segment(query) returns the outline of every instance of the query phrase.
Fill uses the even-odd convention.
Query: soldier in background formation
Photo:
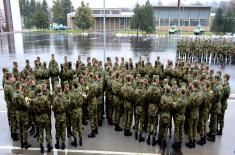
[[[203,145],[208,141],[216,141],[216,135],[222,135],[224,124],[224,117],[227,106],[227,100],[230,94],[229,75],[225,73],[222,80],[222,73],[219,71],[214,74],[214,70],[209,70],[210,67],[200,62],[195,62],[178,60],[174,63],[170,60],[168,60],[166,67],[160,62],[160,57],[158,57],[153,66],[148,57],[146,63],[141,58],[134,64],[131,58],[127,62],[122,56],[120,64],[117,56],[113,65],[111,58],[107,58],[107,63],[104,64],[105,68],[102,68],[102,63],[96,59],[88,57],[86,66],[81,60],[79,56],[74,70],[71,62],[65,57],[64,63],[59,66],[52,53],[52,57],[48,70],[46,62],[42,64],[39,56],[35,61],[35,65],[34,69],[31,68],[28,60],[26,60],[26,67],[20,72],[16,62],[13,63],[13,69],[11,73],[8,68],[3,69],[3,77],[4,95],[7,107],[9,125],[13,141],[21,140],[21,147],[26,149],[32,146],[27,142],[28,134],[28,128],[30,127],[30,134],[39,140],[41,151],[43,154],[44,150],[43,140],[44,138],[44,129],[47,144],[48,152],[52,151],[51,116],[51,112],[54,112],[55,122],[56,140],[55,149],[65,149],[65,144],[66,138],[72,136],[73,140],[70,144],[76,147],[79,138],[79,145],[82,146],[82,142],[83,125],[87,125],[87,121],[89,116],[91,132],[87,137],[94,138],[98,133],[98,128],[102,125],[104,110],[106,113],[107,121],[110,126],[115,125],[114,130],[119,132],[124,130],[124,136],[131,136],[133,126],[135,139],[141,142],[145,141],[145,132],[147,133],[146,138],[147,144],[154,146],[158,144],[165,149],[167,145],[168,131],[171,130],[172,124],[175,124],[173,149],[180,150],[183,139],[183,130],[188,136],[188,141],[185,145],[190,148],[195,148],[196,144]],[[208,118],[210,118],[209,129],[209,133],[207,133],[207,124]],[[123,127],[122,126],[122,116],[124,116]],[[106,102],[104,102],[104,93],[106,97]],[[200,138],[196,141],[199,134]]]
[[[177,49],[177,57],[188,61],[188,60],[192,61],[197,60],[201,62],[214,64],[218,64],[225,65],[230,63],[231,62],[231,58],[234,51],[234,46],[232,43],[232,42],[226,40],[220,41],[197,39],[199,38],[192,40],[194,39],[188,40],[190,39],[184,39],[178,42]]]

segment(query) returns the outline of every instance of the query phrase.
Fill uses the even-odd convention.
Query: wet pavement
[[[55,53],[59,63],[63,63],[63,58],[66,54],[69,60],[76,61],[78,55],[81,55],[84,62],[88,56],[97,58],[102,61],[108,56],[114,59],[115,56],[128,58],[132,57],[134,62],[138,60],[141,55],[144,59],[149,55],[153,63],[157,56],[161,56],[161,60],[164,64],[169,59],[176,60],[176,50],[177,38],[171,37],[149,38],[142,38],[138,40],[131,38],[120,38],[112,36],[108,36],[107,39],[106,49],[104,52],[103,43],[103,39],[101,35],[94,35],[87,37],[83,37],[71,34],[49,34],[23,33],[17,33],[13,34],[8,34],[0,35],[0,70],[5,67],[12,68],[12,61],[17,61],[20,69],[24,67],[26,59],[29,59],[32,65],[37,56],[40,56],[42,61],[46,61],[49,62],[51,53]],[[97,137],[93,139],[88,139],[87,135],[90,131],[89,126],[84,126],[84,134],[83,132],[84,141],[83,146],[77,148],[70,146],[71,139],[67,139],[67,148],[65,151],[59,150],[60,151],[54,150],[51,154],[59,155],[70,154],[138,154],[143,153],[143,155],[152,154],[161,154],[162,152],[157,145],[156,147],[149,146],[145,143],[140,143],[134,140],[133,136],[128,138],[123,136],[123,132],[115,132],[114,129],[105,122],[103,126],[99,129],[99,133]],[[197,145],[196,149],[190,150],[183,145],[182,152],[174,152],[170,146],[172,142],[173,138],[169,139],[168,143],[169,143],[168,147],[165,151],[165,154],[170,155],[192,154],[193,155],[206,155],[211,154],[215,155],[226,154],[226,155],[235,154],[235,126],[234,122],[235,116],[233,112],[235,111],[235,100],[230,100],[226,114],[225,121],[224,136],[218,137],[215,143],[211,143],[209,142],[203,147]],[[31,137],[29,138],[32,148],[26,151],[19,148],[20,144],[11,140],[9,130],[5,103],[3,99],[3,91],[0,89],[0,132],[0,154],[40,154],[38,142]],[[231,76],[230,84],[231,84],[232,93],[235,93],[235,65],[230,65],[223,67],[216,65],[211,65],[210,68],[217,70],[221,70],[225,73],[229,73]],[[52,132],[53,136],[53,144],[55,144],[54,135],[55,137],[54,120],[53,123],[53,128]],[[0,71],[0,82],[2,79],[2,72]]]

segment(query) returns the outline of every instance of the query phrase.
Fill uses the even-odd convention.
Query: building
[[[153,6],[155,19],[156,29],[156,30],[161,31],[165,31],[169,30],[171,26],[176,25],[182,31],[192,31],[194,30],[196,26],[201,25],[205,28],[206,31],[209,31],[211,22],[210,19],[210,11],[211,7],[207,6],[182,6],[179,8],[176,6]],[[128,9],[106,9],[106,29],[111,30],[121,30],[130,29],[130,19],[132,16],[134,14],[132,10]],[[94,30],[98,30],[103,29],[103,18],[104,14],[103,9],[92,9],[92,15],[93,15],[95,19],[95,23],[92,29]],[[73,28],[77,28],[74,24],[75,12],[72,12],[67,15],[68,22],[67,20],[68,27]]]
[[[206,31],[209,31],[211,22],[210,19],[210,11],[211,7],[207,6],[182,6],[179,8],[176,6],[153,6],[154,10],[154,15],[155,17],[157,30],[169,30],[171,26],[176,25],[180,29],[183,31],[192,31],[194,30],[196,26],[201,25],[205,28]]]
[[[4,13],[2,9],[0,9],[0,32],[3,32],[4,30],[5,24],[6,26],[5,20]]]
[[[130,29],[130,19],[134,13],[129,9],[123,9],[119,8],[115,9],[107,9],[107,7],[105,11],[106,15],[106,29],[111,30],[117,30],[126,29]],[[95,19],[95,23],[93,27],[91,28],[94,30],[99,30],[103,29],[103,21],[104,11],[105,10],[96,8],[97,9],[92,9],[92,14]],[[71,12],[67,14],[67,26],[70,28],[76,28],[75,24],[74,26],[74,21],[76,12]]]
[[[22,31],[21,19],[20,15],[19,0],[3,0],[5,16],[6,26],[5,31],[11,32],[12,31]]]

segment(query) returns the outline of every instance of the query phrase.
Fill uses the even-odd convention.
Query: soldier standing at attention
[[[17,62],[13,62],[13,66],[12,73],[15,79],[18,80],[19,80],[20,76],[20,73],[18,69],[18,65]]]
[[[224,121],[225,111],[227,108],[227,99],[229,98],[230,94],[230,87],[229,83],[230,75],[226,74],[225,74],[223,78],[224,78],[223,89],[223,93],[221,101],[221,112],[218,116],[218,121],[219,129],[217,133],[217,135],[222,135],[222,133],[224,125]]]
[[[188,103],[189,108],[191,111],[189,115],[189,123],[188,136],[189,142],[185,145],[189,148],[193,148],[195,147],[197,132],[197,128],[199,116],[199,106],[201,105],[202,101],[202,94],[199,89],[199,81],[194,79],[192,87],[192,91],[193,91],[191,95],[189,96]]]
[[[16,82],[16,91],[13,96],[13,102],[15,106],[16,110],[16,114],[19,128],[20,132],[21,149],[22,148],[29,149],[27,148],[31,147],[31,143],[30,145],[27,141],[28,137],[28,124],[29,114],[28,116],[29,105],[26,101],[23,95],[22,86],[20,82]]]
[[[67,99],[62,92],[61,86],[60,85],[56,85],[55,90],[55,95],[53,99],[52,108],[53,113],[54,111],[55,121],[56,137],[56,141],[55,148],[58,149],[59,149],[59,141],[61,137],[62,143],[62,147],[63,151],[65,149],[66,131],[66,107],[68,103]]]
[[[36,87],[37,95],[35,99],[33,101],[34,112],[36,113],[36,121],[39,128],[39,140],[41,151],[41,153],[44,153],[44,148],[43,144],[44,136],[44,128],[46,132],[46,136],[47,148],[48,148],[47,152],[49,152],[51,151],[53,147],[51,145],[51,128],[50,114],[51,110],[48,98],[42,94],[42,87],[41,85],[37,85]]]
[[[51,79],[52,89],[53,91],[55,84],[55,82],[59,82],[59,77],[58,79],[59,73],[59,68],[58,64],[55,59],[54,56],[54,54],[52,54],[51,57],[51,59],[49,63],[49,75]]]

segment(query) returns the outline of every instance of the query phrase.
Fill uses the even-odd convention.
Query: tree
[[[41,7],[42,11],[47,14],[48,14],[48,5],[46,1],[47,0],[43,0]]]
[[[36,27],[39,29],[47,29],[49,26],[48,16],[41,10],[36,11],[33,15],[33,19],[32,17],[33,20],[33,23],[35,26]]]
[[[85,4],[82,0],[81,4],[80,8],[79,6],[76,12],[75,19],[75,24],[77,27],[82,29],[84,33],[85,28],[86,29],[88,29],[93,26],[94,22],[94,17],[92,16],[91,9],[88,4],[86,6]]]
[[[64,19],[63,24],[66,25],[68,24],[66,24],[67,22],[67,15],[68,13],[73,11],[74,10],[72,4],[73,3],[69,0],[62,0],[61,3],[62,7],[63,5],[62,9],[63,7]]]
[[[219,8],[216,12],[216,14],[212,24],[211,29],[212,31],[217,33],[222,32],[224,32],[224,21],[225,21],[223,16],[223,12],[222,8]]]
[[[33,24],[32,20],[29,18],[28,18],[24,21],[24,25],[26,29],[30,30],[32,28]]]
[[[141,12],[140,7],[138,3],[138,1],[133,11],[134,13],[135,14],[131,17],[130,28],[132,29],[136,29],[137,33],[138,36],[139,34],[139,30],[141,26],[142,21],[141,23],[141,16],[140,18]]]
[[[32,17],[37,8],[36,9],[36,4],[35,0],[31,0],[30,2],[29,9],[30,10],[29,14],[30,12],[29,17]]]
[[[61,24],[64,23],[64,15],[63,10],[61,4],[59,0],[56,0],[54,1],[53,2],[52,10],[53,14],[53,22]]]

